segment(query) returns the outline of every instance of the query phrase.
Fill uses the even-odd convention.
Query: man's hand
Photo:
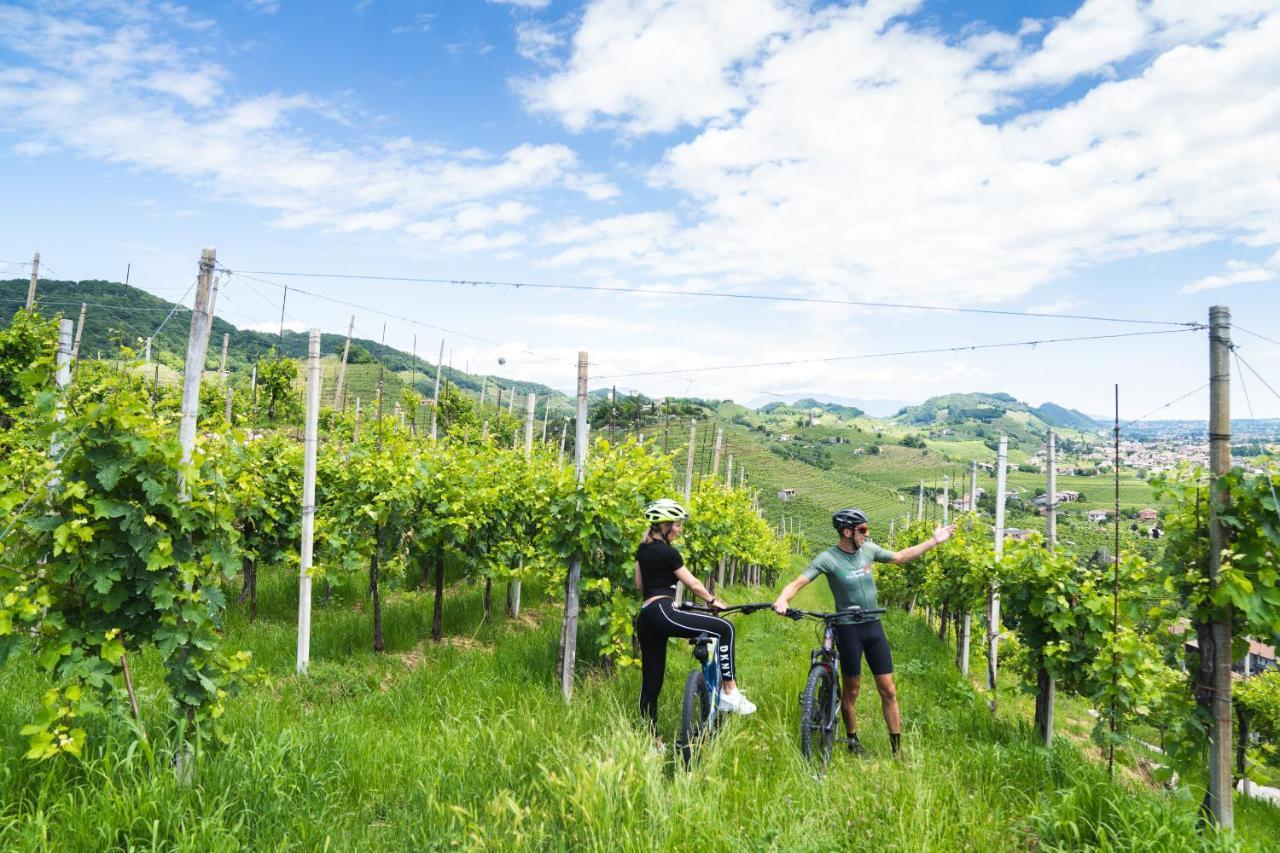
[[[772,609],[776,614],[786,616],[789,605],[787,601],[784,598],[780,597],[772,604]]]
[[[955,524],[936,527],[933,534],[934,541],[939,545],[950,539],[954,535],[956,528]]]
[[[719,611],[723,610],[729,605],[717,596],[713,598],[711,602],[708,603],[709,608],[715,611]]]

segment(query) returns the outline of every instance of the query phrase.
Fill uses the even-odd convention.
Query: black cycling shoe
[[[866,749],[860,742],[856,736],[843,738],[846,743],[850,754],[860,757],[865,757],[868,753]]]

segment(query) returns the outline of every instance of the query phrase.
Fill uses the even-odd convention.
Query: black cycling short
[[[893,672],[892,658],[887,638],[879,619],[853,624],[835,624],[834,629],[840,657],[841,672],[844,677],[857,677],[861,675],[861,660],[864,652],[873,675],[889,674]]]

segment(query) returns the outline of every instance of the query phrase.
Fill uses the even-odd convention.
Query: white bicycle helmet
[[[652,523],[681,521],[689,518],[689,513],[681,504],[672,499],[662,498],[649,503],[644,512],[645,519]]]

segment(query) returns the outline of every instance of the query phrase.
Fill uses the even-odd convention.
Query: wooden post
[[[209,315],[209,305],[216,254],[213,248],[205,248],[201,255],[195,301],[192,316],[185,366],[179,438],[182,451],[182,462],[184,466],[190,463],[194,448],[199,410],[199,391],[208,348],[210,326]],[[186,499],[185,483],[180,484],[180,493]]]
[[[438,415],[441,375],[443,367],[443,361],[445,342],[442,338],[438,359],[434,385],[431,427],[430,435],[433,440],[437,439],[438,435]]]
[[[345,411],[345,378],[351,341],[354,329],[354,314],[349,323],[349,329],[344,344],[343,352],[336,381],[333,405],[336,410]]]
[[[571,558],[566,584],[564,619],[560,644],[559,663],[562,693],[566,702],[570,701],[573,694],[579,610],[579,584],[581,569],[581,554],[574,554]],[[575,476],[579,489],[584,484],[586,472],[587,433],[587,400],[588,354],[585,350],[578,353],[577,378],[577,416],[575,440]]]
[[[1196,625],[1201,659],[1196,695],[1202,706],[1207,704],[1211,713],[1209,748],[1208,787],[1204,805],[1210,819],[1226,830],[1233,828],[1232,776],[1231,615],[1227,607],[1215,613],[1212,621]],[[1229,307],[1213,306],[1209,311],[1210,368],[1209,459],[1212,478],[1212,497],[1209,503],[1209,546],[1208,577],[1211,591],[1217,589],[1222,563],[1222,552],[1229,540],[1222,518],[1223,510],[1229,510],[1230,492],[1221,483],[1221,478],[1230,471],[1230,386],[1231,322]]]
[[[87,311],[87,303],[82,303],[72,349],[71,354],[71,359],[73,363],[77,361],[85,323]]]
[[[304,474],[302,503],[298,626],[296,672],[301,675],[306,674],[309,663],[312,579],[309,573],[313,563],[313,545],[315,506],[315,486],[318,439],[318,421],[322,375],[320,363],[321,332],[315,328],[310,331],[308,354],[308,376],[304,450]]]
[[[989,709],[994,713],[996,709],[996,688],[1000,610],[999,586],[997,581],[992,584],[988,598],[988,649],[987,686],[989,693]],[[998,452],[995,515],[994,548],[996,562],[998,566],[1004,550],[1005,500],[1007,469],[1007,436],[1001,435]]]
[[[36,252],[33,258],[32,269],[26,303],[26,310],[30,311],[34,308],[35,302],[37,285],[39,273],[40,253]]]

